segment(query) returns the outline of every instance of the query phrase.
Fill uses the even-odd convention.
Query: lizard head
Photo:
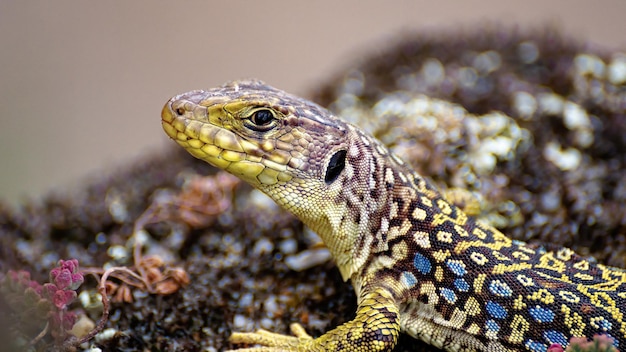
[[[332,113],[316,104],[267,85],[260,81],[249,80],[231,82],[214,89],[203,91],[193,91],[176,96],[169,100],[162,112],[162,126],[168,135],[191,154],[242,179],[266,194],[283,207],[293,213],[320,235],[333,254],[346,280],[356,269],[354,251],[372,213],[373,194],[382,194],[383,185],[378,184],[373,175],[381,168],[371,156],[373,148],[385,149],[374,140],[336,117]]]

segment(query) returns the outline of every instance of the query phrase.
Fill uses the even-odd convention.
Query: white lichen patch
[[[331,260],[331,255],[327,248],[319,248],[317,249],[309,249],[298,253],[298,254],[287,256],[285,259],[285,263],[289,269],[299,272],[318,266]]]
[[[254,321],[250,318],[244,315],[240,314],[235,314],[233,317],[233,329],[239,331],[250,331],[254,330],[255,326],[255,325]]]
[[[586,112],[580,105],[570,102],[566,102],[564,106],[563,121],[566,127],[571,130],[578,129],[588,128],[592,125]]]
[[[521,90],[520,92],[516,92],[513,96],[513,107],[518,115],[524,120],[528,120],[532,119],[537,109],[538,105],[536,99],[530,94]]]
[[[95,336],[95,341],[99,343],[102,343],[109,340],[113,338],[116,334],[120,333],[122,332],[117,329],[113,328],[108,328],[103,330]]]
[[[467,112],[459,106],[451,103],[418,95],[411,97],[405,94],[391,94],[377,103],[372,109],[374,120],[387,120],[392,127],[399,118],[402,122],[402,128],[389,127],[387,133],[377,135],[385,145],[396,143],[410,134],[418,136],[422,133],[428,133],[435,143],[445,143],[460,138],[462,131],[461,121]]]
[[[613,84],[617,85],[621,85],[626,83],[626,54],[620,54],[614,55],[611,61],[608,66],[607,77],[609,81]]]
[[[577,145],[584,148],[590,146],[593,142],[593,133],[590,119],[587,113],[580,105],[570,102],[564,103],[563,120],[565,127],[575,132],[575,138],[574,140]]]
[[[536,44],[530,41],[524,41],[518,45],[517,54],[521,61],[526,64],[531,64],[535,62],[538,58],[540,54],[539,49]]]
[[[497,70],[501,67],[502,59],[499,53],[493,50],[489,50],[479,54],[474,57],[472,61],[472,65],[482,74],[487,74]]]
[[[78,295],[78,299],[82,307],[87,311],[102,310],[103,305],[102,304],[102,298],[101,294],[94,290],[84,290]]]
[[[469,67],[463,67],[458,70],[458,74],[456,78],[462,87],[471,88],[475,86],[477,81],[479,77],[478,73],[475,68]]]
[[[539,106],[540,110],[543,114],[550,115],[560,115],[563,111],[564,100],[563,97],[554,93],[543,93],[538,95]]]
[[[496,165],[497,161],[503,161],[511,159],[515,155],[515,150],[528,132],[524,132],[511,117],[500,113],[492,113],[482,116],[469,118],[465,121],[468,131],[475,137],[469,140],[473,142],[469,147],[470,151],[471,167],[479,174],[487,174],[492,172]]]
[[[574,62],[576,73],[580,75],[588,75],[592,76],[596,78],[603,78],[606,70],[606,66],[602,59],[597,56],[589,54],[579,54],[574,58]]]
[[[582,158],[581,154],[578,150],[573,148],[569,148],[563,149],[561,145],[554,141],[546,144],[543,154],[546,159],[551,162],[560,169],[564,171],[572,170],[576,168],[580,165]]]
[[[128,259],[130,254],[127,248],[123,246],[119,245],[112,245],[114,246],[110,246],[107,250],[107,254],[108,254],[110,258],[117,261],[124,262]]]
[[[439,60],[432,58],[426,60],[422,66],[421,73],[426,83],[431,85],[435,85],[439,84],[444,80],[445,76],[445,69]]]

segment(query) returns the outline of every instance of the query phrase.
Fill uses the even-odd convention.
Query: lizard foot
[[[260,345],[260,347],[245,348],[227,351],[228,352],[281,352],[302,350],[302,347],[312,342],[313,338],[307,334],[304,328],[299,323],[294,323],[289,326],[291,331],[294,336],[291,336],[270,332],[266,330],[260,329],[252,333],[245,333],[235,332],[230,336],[229,341],[233,344],[239,344]]]

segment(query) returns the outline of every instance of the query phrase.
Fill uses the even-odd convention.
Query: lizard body
[[[238,81],[207,91],[194,91],[173,97],[162,110],[162,125],[167,134],[191,154],[239,177],[265,193],[319,234],[331,253],[345,281],[350,280],[356,291],[358,307],[356,318],[315,339],[296,329],[297,338],[262,332],[233,335],[232,342],[266,344],[260,351],[310,351],[333,350],[349,351],[392,350],[401,331],[447,351],[545,351],[553,342],[565,346],[572,336],[610,335],[618,346],[626,344],[626,319],[622,316],[626,306],[626,271],[593,263],[564,248],[553,252],[512,240],[487,224],[477,221],[449,202],[430,184],[378,141],[318,105],[256,81]]]

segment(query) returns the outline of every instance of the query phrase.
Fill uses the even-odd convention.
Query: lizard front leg
[[[292,325],[291,329],[295,336],[289,336],[277,334],[262,330],[252,333],[235,333],[229,338],[232,344],[248,344],[263,345],[264,347],[249,348],[235,350],[239,352],[317,351],[390,351],[396,345],[400,331],[399,318],[399,308],[393,296],[386,290],[379,288],[364,294],[357,309],[356,316],[352,321],[347,322],[317,338],[313,339],[297,324]]]

